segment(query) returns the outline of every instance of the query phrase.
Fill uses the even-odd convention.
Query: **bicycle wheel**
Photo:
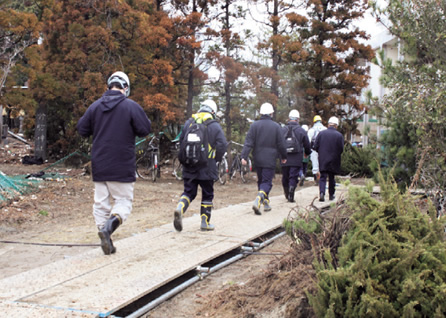
[[[182,180],[182,165],[177,157],[175,157],[173,163],[173,174],[177,180]]]
[[[238,166],[236,161],[233,161],[229,174],[229,176],[231,180],[235,177],[238,170]],[[234,160],[236,160],[235,158]]]
[[[151,177],[153,182],[155,182],[158,174],[158,157],[157,153],[154,153],[152,157],[151,168]]]
[[[249,180],[249,174],[252,166],[251,165],[251,161],[248,157],[247,163],[246,165],[242,165],[241,168],[240,172],[241,178],[243,182],[243,183],[247,183]]]
[[[151,178],[152,174],[152,164],[151,159],[149,155],[145,154],[136,161],[136,171],[138,176],[142,179],[147,180]]]
[[[227,178],[226,174],[227,168],[227,162],[224,158],[218,165],[218,171],[219,181],[223,186],[226,182],[226,178]]]

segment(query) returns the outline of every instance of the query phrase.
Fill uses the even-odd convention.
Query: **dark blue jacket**
[[[93,181],[100,182],[108,181],[129,182],[134,182],[136,179],[136,169],[135,136],[142,137],[149,135],[151,128],[151,123],[141,106],[117,90],[107,90],[100,99],[94,102],[80,119],[77,125],[77,129],[80,135],[84,137],[93,136],[93,141],[91,155]]]
[[[279,124],[273,121],[271,117],[267,115],[262,115],[260,120],[256,121],[251,125],[247,134],[241,156],[246,161],[252,149],[253,153],[254,163],[256,167],[264,168],[275,169],[277,158],[283,159],[287,158],[285,139],[282,133],[282,130]]]
[[[293,130],[296,137],[300,142],[303,148],[297,153],[287,153],[287,162],[281,166],[292,166],[301,167],[302,165],[304,151],[307,156],[311,154],[310,142],[306,131],[300,126],[298,122],[294,121],[289,121],[285,127],[282,127],[282,133],[285,137],[288,132],[288,127],[292,127]]]
[[[341,155],[343,151],[344,145],[344,140],[343,135],[334,128],[329,126],[327,129],[322,131],[317,135],[315,143],[314,148],[318,153],[319,167],[319,171],[324,172],[331,172],[336,174],[340,174],[341,170]]]
[[[205,121],[207,124],[208,142],[212,149],[215,149],[215,158],[208,158],[208,163],[207,167],[202,168],[198,169],[195,168],[183,167],[183,179],[209,180],[218,180],[218,172],[217,168],[216,163],[221,161],[223,156],[226,151],[227,146],[227,142],[222,129],[219,123],[214,119],[209,119]],[[194,121],[194,118],[189,118],[184,125],[183,129],[180,136],[180,143],[183,143],[185,132],[187,128]]]

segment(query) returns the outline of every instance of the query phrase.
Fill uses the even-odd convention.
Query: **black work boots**
[[[200,213],[201,217],[201,223],[200,227],[201,231],[211,231],[215,229],[214,225],[210,224],[211,213],[212,207],[212,202],[202,202],[201,205],[201,209]]]
[[[325,194],[324,193],[320,193],[319,200],[320,202],[324,202],[325,200]]]
[[[180,232],[181,232],[183,228],[182,221],[183,214],[185,213],[188,208],[190,204],[190,199],[186,195],[182,195],[180,199],[175,210],[174,215],[174,220],[173,224],[175,229]],[[210,231],[214,230],[215,226],[209,223],[211,215],[212,206],[212,202],[201,202],[201,209],[200,213],[201,219],[200,229],[203,231]]]
[[[263,191],[259,191],[255,200],[253,204],[252,208],[254,211],[256,215],[261,215],[260,207],[264,202],[264,201],[267,196],[265,192]]]
[[[295,187],[290,186],[289,189],[288,203],[289,202],[295,202],[294,198],[295,192]]]
[[[287,201],[289,198],[289,188],[287,186],[283,186],[284,194]]]
[[[190,204],[190,200],[187,196],[183,195],[180,199],[175,210],[174,215],[174,227],[177,231],[181,232],[183,228],[182,223],[182,217],[183,215],[186,211]]]
[[[267,212],[271,211],[272,209],[270,205],[269,206],[270,201],[268,197],[266,196],[264,199],[263,206],[264,204],[264,211]]]
[[[324,202],[325,200],[325,195],[324,193],[320,193],[319,200],[320,202]],[[335,200],[335,195],[333,194],[329,194],[329,200],[331,201]]]
[[[112,215],[107,221],[104,226],[98,233],[99,236],[101,240],[101,247],[105,255],[109,255],[114,253],[116,252],[116,248],[115,248],[111,239],[111,235],[119,226],[122,222],[121,218],[117,215]]]

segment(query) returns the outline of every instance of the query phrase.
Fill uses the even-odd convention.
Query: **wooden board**
[[[1,310],[8,318],[17,314],[21,317],[35,317],[37,311],[29,315],[18,310],[51,310],[67,312],[74,315],[92,315],[107,316],[172,280],[209,261],[249,242],[257,237],[280,227],[293,208],[308,206],[318,196],[318,187],[309,187],[296,192],[296,203],[288,203],[283,196],[271,197],[272,212],[264,212],[259,216],[254,214],[251,202],[226,207],[212,212],[212,222],[216,228],[213,232],[203,232],[199,230],[200,216],[194,215],[183,219],[183,232],[176,232],[171,224],[152,229],[144,233],[115,242],[117,253],[106,257],[100,248],[7,278],[0,280],[0,294]],[[316,200],[314,204],[319,207],[333,203],[328,201],[323,203]],[[346,190],[339,186],[336,193],[338,197]],[[40,315],[47,317],[51,315]]]
[[[10,318],[27,318],[25,317],[34,318],[38,317],[53,318],[94,318],[101,314],[97,312],[76,311],[72,309],[58,308],[50,308],[38,305],[28,304],[25,303],[7,302],[4,303],[0,302],[0,316]]]

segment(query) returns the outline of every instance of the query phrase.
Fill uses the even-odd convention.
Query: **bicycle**
[[[238,171],[243,182],[243,183],[247,183],[248,182],[249,174],[252,170],[252,163],[250,158],[248,156],[247,161],[247,165],[242,165],[241,160],[241,154],[236,150],[234,150],[234,155],[229,175],[231,180],[236,176],[236,175]],[[243,147],[243,145],[232,141],[230,142],[238,146]]]
[[[227,175],[229,171],[228,166],[227,157],[227,153],[226,151],[224,155],[222,158],[221,162],[219,162],[217,163],[218,175],[219,182],[223,185],[226,183]]]
[[[136,160],[136,172],[138,176],[142,179],[146,180],[151,179],[154,183],[160,175],[159,158],[160,157],[159,150],[159,138],[154,134],[147,145],[146,149],[142,150],[139,154],[143,154]]]

